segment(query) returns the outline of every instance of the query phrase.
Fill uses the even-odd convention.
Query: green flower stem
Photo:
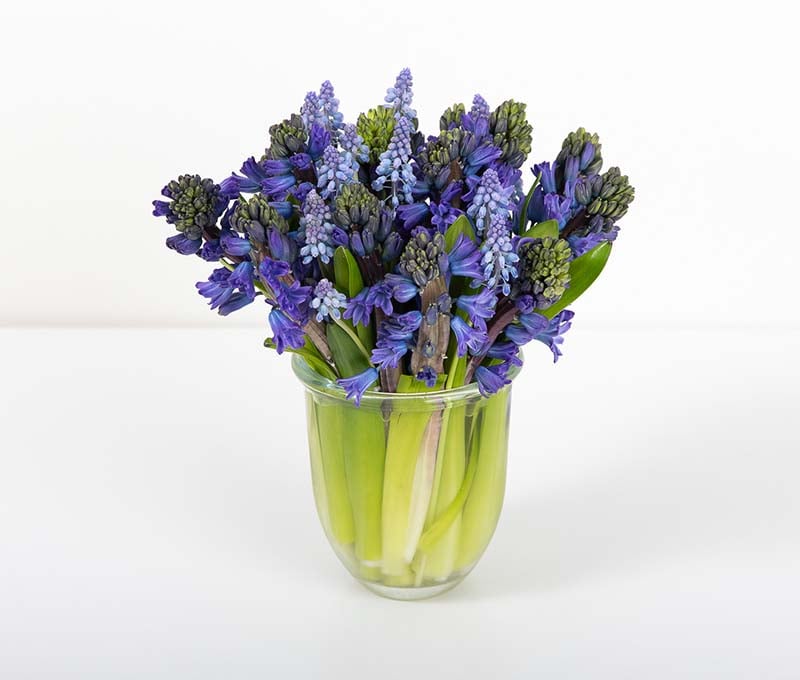
[[[428,515],[427,529],[447,510],[457,495],[463,484],[466,465],[466,443],[465,439],[466,409],[463,405],[446,409],[438,450],[437,467],[437,477]],[[425,556],[424,568],[418,569],[417,578],[421,581],[423,577],[437,581],[445,580],[453,570],[457,556],[460,533],[460,511]]]
[[[330,514],[328,508],[328,501],[325,480],[318,426],[317,409],[312,393],[306,393],[306,405],[308,416],[307,420],[310,458],[312,473],[312,482],[316,506],[320,520],[326,533],[330,535]]]
[[[335,320],[335,323],[346,332],[356,346],[364,356],[369,364],[371,365],[371,358],[370,354],[366,349],[355,331],[354,331],[352,326],[340,318]]]
[[[320,401],[317,405],[317,417],[322,453],[321,457],[325,484],[331,535],[340,546],[346,546],[354,543],[355,531],[352,509],[348,492],[345,464],[345,448],[352,435],[345,427],[345,413],[339,404],[333,401]]]
[[[411,557],[407,557],[412,519],[412,498],[417,505],[423,502],[423,494],[419,488],[422,482],[421,475],[424,469],[418,471],[418,461],[426,457],[419,450],[426,436],[431,416],[424,412],[392,413],[390,418],[386,452],[382,507],[382,570],[385,575],[403,577],[408,574]]]
[[[456,564],[457,569],[468,568],[478,560],[493,534],[502,505],[506,471],[506,455],[508,428],[508,410],[510,389],[506,387],[482,403],[482,421],[474,436],[479,439],[477,467],[471,489],[463,510],[459,554]]]
[[[375,572],[379,574],[382,549],[381,532],[381,512],[383,489],[385,449],[385,431],[382,413],[366,409],[348,408],[342,412],[347,440],[344,451],[345,470],[354,523],[355,555],[364,574]]]

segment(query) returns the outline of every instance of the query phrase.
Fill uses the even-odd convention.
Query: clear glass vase
[[[511,385],[488,398],[482,398],[475,384],[446,391],[407,394],[365,393],[358,408],[347,399],[339,386],[312,370],[301,357],[293,356],[293,370],[305,386],[309,445],[314,496],[320,520],[335,552],[353,576],[371,590],[386,597],[407,600],[428,598],[453,588],[471,571],[490,541],[499,519],[505,487]]]

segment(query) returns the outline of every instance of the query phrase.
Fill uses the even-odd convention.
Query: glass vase
[[[445,391],[406,394],[366,392],[357,408],[338,385],[312,370],[300,356],[293,356],[293,370],[305,386],[309,446],[314,497],[323,529],[336,554],[354,577],[377,594],[395,599],[412,600],[434,596],[453,588],[472,570],[487,546],[495,530],[503,502],[505,486],[511,384],[487,399],[481,396],[475,384]]]

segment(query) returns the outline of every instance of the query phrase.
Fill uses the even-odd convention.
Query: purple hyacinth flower
[[[230,296],[228,300],[219,307],[218,312],[220,315],[225,316],[253,302],[253,298],[244,293],[238,292]]]
[[[363,288],[360,292],[351,298],[343,315],[345,319],[350,319],[355,324],[359,324],[366,327],[370,324],[373,306],[368,302],[369,288]]]
[[[331,144],[331,133],[324,127],[315,123],[311,128],[309,138],[308,155],[315,161],[321,157],[325,148]]]
[[[221,231],[220,242],[225,253],[232,256],[243,256],[249,253],[251,249],[251,245],[249,240],[241,237],[230,229],[225,229]]]
[[[474,242],[464,234],[460,234],[453,248],[447,255],[447,260],[450,274],[457,276],[462,276],[473,279],[481,279],[483,275],[483,271],[480,265],[481,254]]]
[[[406,353],[411,349],[413,342],[413,335],[420,325],[422,320],[422,314],[418,311],[412,311],[404,314],[389,316],[379,325],[376,345],[372,352],[371,360],[382,368],[395,368]]]
[[[267,284],[273,287],[277,284],[279,277],[284,276],[290,272],[290,267],[286,262],[280,261],[265,257],[262,261],[259,267],[259,271],[262,277]]]
[[[152,201],[154,209],[152,214],[157,217],[165,216],[169,215],[170,211],[170,203],[168,202],[157,200]]]
[[[368,288],[367,299],[368,304],[373,308],[379,308],[387,316],[391,315],[393,311],[392,298],[392,286],[384,280]]]
[[[540,185],[543,189],[544,193],[549,194],[557,193],[554,169],[548,161],[533,165],[533,173],[540,178]]]
[[[517,345],[510,341],[495,341],[485,355],[489,358],[498,359],[509,365],[521,366],[523,362],[519,357],[519,349]]]
[[[253,281],[254,269],[252,263],[248,261],[244,261],[236,266],[228,280],[229,285],[238,289],[253,299],[255,295],[254,280]]]
[[[273,331],[273,339],[275,343],[278,354],[282,354],[287,348],[292,349],[299,349],[303,347],[305,343],[305,337],[302,328],[279,309],[273,308],[269,315],[269,319],[270,325]]]
[[[287,192],[295,186],[296,180],[293,174],[288,174],[284,175],[278,175],[265,179],[261,184],[262,191],[269,196],[281,199],[285,198]]]
[[[419,381],[424,382],[429,389],[435,387],[438,377],[437,371],[430,366],[425,366],[419,371],[415,377]]]
[[[200,257],[204,260],[210,262],[218,261],[224,254],[222,247],[218,239],[213,239],[215,240],[206,241],[199,253]]]
[[[485,398],[497,392],[511,382],[506,376],[507,372],[507,367],[503,364],[492,366],[479,366],[475,372],[475,378],[480,392]]]
[[[243,176],[240,176],[234,173],[220,184],[220,190],[222,195],[229,199],[237,197],[239,193],[255,193],[261,190],[261,182],[267,179],[266,164],[256,161],[254,157],[250,157],[243,164],[240,170]]]
[[[211,309],[215,309],[228,300],[234,292],[234,288],[229,283],[231,272],[225,268],[216,268],[206,281],[196,283],[199,294],[208,299]]]
[[[416,297],[419,291],[413,280],[409,277],[399,274],[387,274],[384,279],[385,283],[391,286],[392,297],[399,302],[404,303],[409,301]]]
[[[477,295],[465,295],[459,296],[456,300],[456,307],[467,314],[470,321],[475,327],[485,330],[487,320],[493,317],[498,298],[493,289],[489,288],[483,288]]]
[[[355,402],[356,406],[360,405],[361,398],[366,390],[375,383],[379,375],[377,369],[371,367],[360,373],[350,377],[338,379],[336,382],[339,386],[343,387],[346,393],[346,398],[351,399]]]
[[[290,285],[280,280],[274,290],[277,302],[285,312],[291,315],[298,323],[303,324],[307,323],[309,312],[309,305],[312,293],[312,286],[303,286],[295,279]]]
[[[188,238],[183,234],[180,233],[166,239],[166,244],[168,248],[174,250],[180,254],[185,255],[191,255],[197,253],[200,249],[203,241],[200,239],[193,240]]]
[[[562,354],[560,346],[563,342],[563,335],[571,328],[574,312],[568,310],[564,310],[555,316],[549,323],[546,328],[535,336],[535,339],[547,345],[554,355],[554,364]]]
[[[457,343],[457,352],[458,356],[463,356],[469,351],[474,355],[479,355],[485,347],[488,341],[488,337],[485,331],[469,326],[465,320],[457,315],[451,317],[450,325]]]
[[[427,218],[431,211],[429,207],[426,203],[412,203],[398,206],[397,210],[397,214],[403,225],[404,229],[409,231],[423,222]]]

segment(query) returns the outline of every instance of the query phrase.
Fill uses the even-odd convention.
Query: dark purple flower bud
[[[347,233],[339,227],[334,226],[331,232],[330,238],[332,243],[336,246],[342,246],[347,247],[349,243],[349,239]]]
[[[375,239],[372,231],[365,230],[361,233],[362,237],[362,240],[365,252],[368,254],[372,253],[375,249]]]
[[[391,262],[397,259],[403,250],[404,246],[402,238],[398,232],[391,232],[383,243],[383,254],[382,258],[385,263]]]
[[[174,250],[180,254],[185,255],[191,255],[197,253],[203,243],[201,239],[194,240],[188,238],[183,234],[180,233],[166,239],[166,244],[168,248]]]
[[[367,253],[364,247],[363,240],[362,242],[361,232],[352,232],[350,239],[351,248],[355,254],[361,257],[365,257]]]
[[[282,233],[276,228],[270,227],[268,230],[268,243],[270,252],[275,259],[287,262],[292,262],[297,256],[297,248],[295,243],[286,235]]]
[[[170,206],[169,202],[157,200],[152,201],[154,208],[152,215],[159,217],[168,215]]]
[[[344,388],[348,399],[352,399],[359,407],[361,398],[366,390],[375,383],[379,376],[378,372],[374,367],[370,367],[361,373],[347,378],[337,379],[337,384]]]
[[[287,348],[294,349],[299,349],[303,347],[305,343],[305,337],[302,328],[288,317],[281,310],[274,308],[269,315],[269,321],[274,335],[273,339],[275,343],[277,352],[281,355]]]

